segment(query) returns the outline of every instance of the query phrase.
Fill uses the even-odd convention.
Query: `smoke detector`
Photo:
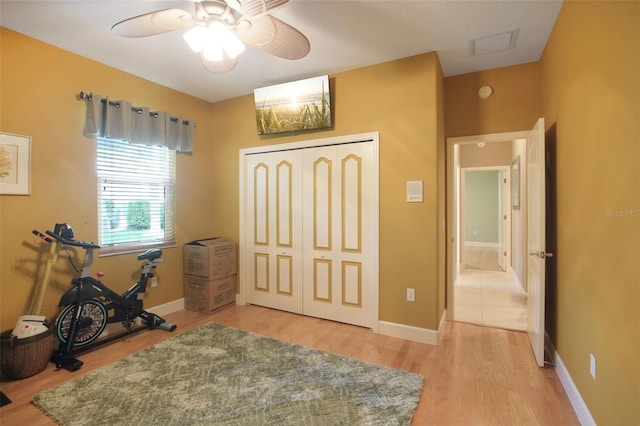
[[[483,100],[485,100],[492,96],[493,92],[493,88],[491,86],[485,85],[478,90],[478,97]]]

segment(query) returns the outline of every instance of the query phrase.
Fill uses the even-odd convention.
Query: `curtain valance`
[[[127,141],[133,144],[156,145],[165,146],[170,149],[182,152],[192,152],[195,124],[194,120],[186,120],[180,117],[171,117],[168,113],[151,111],[148,107],[135,107],[125,100],[111,101],[107,98],[99,95],[85,95],[81,93],[80,97],[85,100],[86,104],[85,124],[83,133],[86,137],[93,138],[102,137],[110,139]]]

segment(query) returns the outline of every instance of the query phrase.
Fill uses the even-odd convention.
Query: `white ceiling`
[[[562,0],[475,0],[471,1],[399,0],[378,1],[356,0],[294,0],[271,13],[304,33],[311,42],[311,50],[307,57],[294,61],[278,58],[251,47],[242,54],[238,66],[229,73],[220,75],[206,71],[200,61],[199,55],[192,52],[181,38],[184,30],[139,39],[123,38],[110,32],[113,24],[127,18],[165,8],[180,8],[191,13],[194,9],[192,1],[144,0],[102,0],[66,1],[0,0],[0,22],[2,26],[97,61],[207,101],[213,102],[252,93],[254,88],[352,69],[437,50],[445,77],[539,60],[562,4]],[[495,35],[518,29],[516,48],[474,56],[470,55],[470,43],[472,39]],[[92,91],[92,87],[78,87],[78,91]]]

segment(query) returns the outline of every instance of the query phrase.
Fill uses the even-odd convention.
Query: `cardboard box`
[[[183,251],[183,270],[184,274],[201,277],[211,281],[227,277],[236,274],[236,247],[233,242],[220,237],[193,241],[185,244]]]
[[[209,280],[199,277],[184,275],[184,291],[185,309],[205,313],[212,313],[227,305],[235,303],[236,297],[236,275],[229,276],[218,280]]]

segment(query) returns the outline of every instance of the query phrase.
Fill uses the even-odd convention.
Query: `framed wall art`
[[[30,195],[30,151],[31,137],[5,133],[0,133],[0,195]]]
[[[261,135],[328,128],[332,127],[332,117],[330,99],[329,76],[323,76],[260,88],[254,90],[255,110],[258,134]]]

